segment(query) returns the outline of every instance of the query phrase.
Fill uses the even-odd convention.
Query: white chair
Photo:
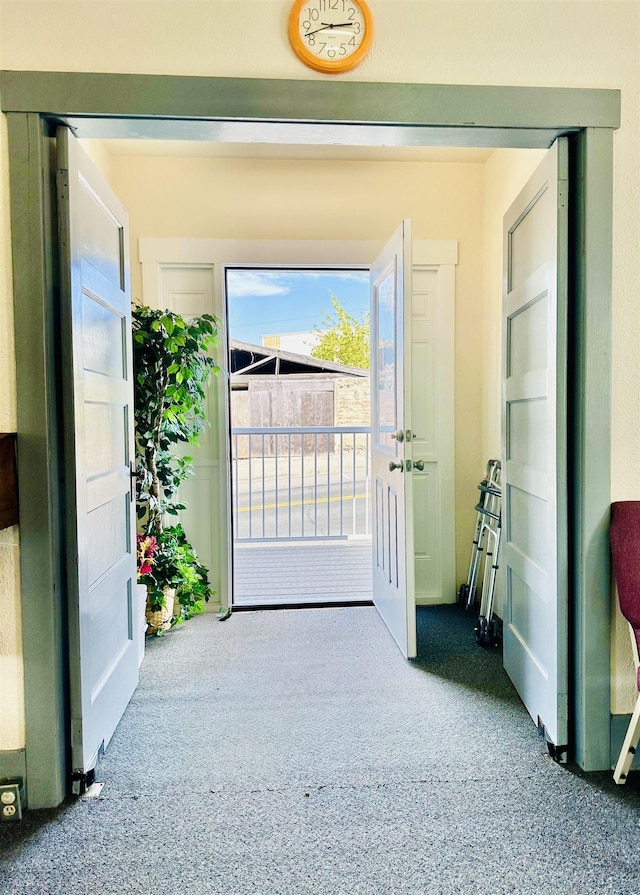
[[[627,620],[629,625],[636,670],[636,683],[639,694],[614,772],[614,779],[617,784],[625,783],[635,755],[640,735],[640,660],[639,656],[640,636],[640,501],[623,501],[612,504],[610,534],[613,564],[621,612]]]

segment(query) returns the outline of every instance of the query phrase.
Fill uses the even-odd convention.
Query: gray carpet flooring
[[[72,801],[53,811],[30,812],[22,823],[0,825],[0,892],[15,895],[251,895],[443,895],[485,893],[571,895],[640,893],[640,780],[633,775],[626,787],[615,787],[609,774],[585,775],[547,760],[535,729],[502,671],[499,654],[476,647],[469,616],[455,606],[419,610],[420,659],[408,663],[401,657],[373,607],[241,612],[222,624],[208,614],[165,636],[148,642],[141,683],[100,766],[99,777],[105,785],[99,798]]]

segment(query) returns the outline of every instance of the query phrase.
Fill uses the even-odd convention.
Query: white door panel
[[[567,511],[566,460],[567,160],[566,140],[559,139],[507,213],[504,225],[505,290],[503,305],[503,547],[501,563],[505,572],[504,665],[533,719],[545,727],[549,741],[565,748],[568,736],[567,719],[568,666],[567,655]]]
[[[373,264],[371,271],[371,353],[373,513],[374,517],[373,574],[373,597],[375,605],[404,655],[410,657],[416,656],[416,641],[411,450],[410,418],[411,406],[411,230],[410,221],[404,221]]]
[[[72,768],[77,791],[108,743],[138,682],[138,639],[142,634],[136,619],[135,511],[130,465],[133,460],[133,390],[127,216],[119,201],[67,128],[59,128],[57,136],[57,175],[61,270],[61,308],[63,333],[66,493],[66,530],[68,581]]]

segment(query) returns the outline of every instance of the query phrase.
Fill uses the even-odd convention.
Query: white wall
[[[640,316],[637,312],[637,293],[640,280],[640,76],[640,10],[636,0],[539,0],[535,2],[512,0],[371,0],[377,28],[372,51],[360,67],[336,80],[397,82],[621,88],[623,101],[622,126],[614,137],[614,229],[612,499],[640,499],[640,351]],[[304,67],[290,51],[285,33],[290,0],[171,0],[154,4],[140,0],[117,2],[35,2],[3,2],[0,9],[0,59],[5,69],[160,73],[190,75],[316,79],[327,78]],[[3,238],[0,242],[0,338],[1,412],[6,414],[8,429],[15,416],[13,356],[9,333],[11,294],[8,275],[6,188],[6,144],[0,130],[0,194]],[[623,680],[627,674],[625,637],[615,640],[613,710],[629,709],[630,692]],[[1,584],[6,587],[5,612],[15,619],[18,593],[14,578],[4,572]],[[21,681],[8,697],[13,705],[20,704]],[[9,728],[20,730],[19,711],[12,710]],[[0,748],[8,748],[4,724],[0,729]],[[0,651],[16,649],[14,637],[10,645],[0,644]]]

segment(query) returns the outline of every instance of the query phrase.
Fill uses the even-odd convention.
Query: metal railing
[[[232,429],[232,494],[234,514],[234,541],[348,538],[354,536],[370,536],[370,427],[269,427]]]

